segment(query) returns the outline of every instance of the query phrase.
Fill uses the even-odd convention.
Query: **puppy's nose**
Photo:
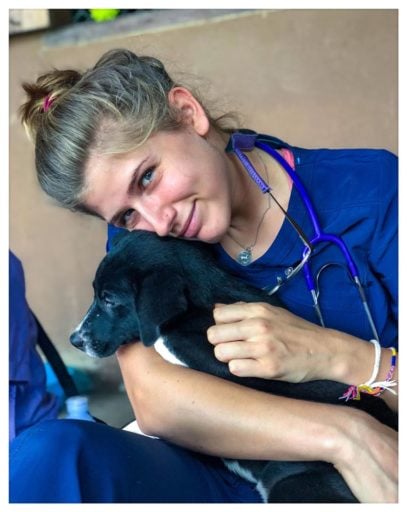
[[[84,343],[84,339],[81,334],[80,331],[76,331],[72,333],[70,337],[70,341],[73,346],[79,349],[83,348]]]

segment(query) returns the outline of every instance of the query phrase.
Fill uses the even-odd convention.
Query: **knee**
[[[55,450],[61,451],[61,448],[69,444],[70,450],[75,447],[80,448],[87,438],[92,437],[89,433],[89,422],[72,420],[56,419],[42,421],[36,424],[20,433],[13,441],[10,446],[10,457],[18,454],[23,450],[25,457],[30,452],[34,455],[41,454],[41,457],[45,457],[49,454],[53,454]]]
[[[31,427],[19,434],[10,445],[9,476],[10,502],[75,502],[80,501],[81,493],[79,477],[80,471],[79,462],[91,455],[91,449],[87,450],[87,446],[92,447],[93,429],[95,423],[86,421],[66,420],[46,420]],[[54,483],[50,488],[50,481]]]

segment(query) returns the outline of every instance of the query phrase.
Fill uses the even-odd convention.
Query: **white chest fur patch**
[[[179,360],[175,355],[171,353],[167,347],[165,345],[163,337],[159,337],[154,344],[154,347],[157,352],[167,361],[173,364],[181,365],[186,367],[187,365]]]

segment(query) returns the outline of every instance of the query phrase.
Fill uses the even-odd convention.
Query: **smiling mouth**
[[[195,210],[195,202],[194,202],[190,213],[181,231],[178,235],[178,237],[183,237],[187,233],[189,228],[190,228],[191,222],[194,216]]]

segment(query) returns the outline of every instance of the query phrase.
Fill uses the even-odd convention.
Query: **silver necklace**
[[[261,226],[267,213],[270,209],[271,205],[271,197],[269,194],[268,199],[268,205],[261,218],[258,224],[256,232],[255,238],[252,244],[245,246],[238,242],[229,232],[229,237],[240,247],[244,250],[240,251],[236,257],[236,260],[240,265],[245,266],[249,265],[253,261],[252,252],[253,249],[257,243],[258,238]],[[267,182],[269,182],[269,178],[267,168],[259,154],[259,158],[263,165],[267,178]]]

